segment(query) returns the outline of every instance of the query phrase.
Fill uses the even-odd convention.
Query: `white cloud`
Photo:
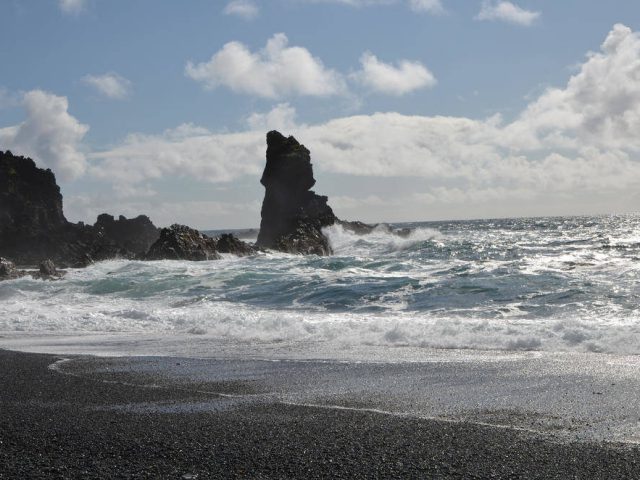
[[[250,129],[254,131],[265,131],[276,130],[287,131],[296,128],[296,110],[288,103],[281,103],[276,106],[270,111],[266,113],[252,113],[247,119],[247,123]]]
[[[102,95],[103,95],[111,99],[116,99],[120,100],[124,99],[130,95],[132,86],[131,82],[125,78],[113,72],[100,75],[87,75],[82,78],[82,81],[93,88]]]
[[[406,60],[399,61],[397,67],[380,61],[376,56],[369,52],[365,52],[360,59],[362,69],[350,77],[373,91],[387,94],[398,95],[403,95],[422,88],[433,87],[437,82],[433,74],[423,65],[419,62],[414,62]]]
[[[246,20],[251,20],[257,17],[259,13],[259,9],[257,5],[251,0],[231,0],[226,6],[222,12],[228,15],[233,15],[237,16]]]
[[[69,14],[78,14],[82,12],[86,7],[87,0],[58,0],[59,7],[64,13]]]
[[[440,0],[409,0],[409,6],[413,11],[420,12],[425,12],[433,14],[440,14],[445,12],[444,8]]]
[[[265,148],[263,134],[255,132],[248,132],[229,134],[204,134],[205,130],[191,125],[186,128],[182,126],[159,135],[130,135],[123,144],[109,151],[92,153],[92,158],[98,161],[90,171],[94,177],[118,183],[139,183],[149,180],[181,176],[212,182],[228,182],[245,175],[260,175]],[[197,133],[188,136],[188,129]]]
[[[575,211],[586,208],[600,209],[628,204],[640,187],[640,81],[640,36],[623,25],[616,25],[608,35],[599,52],[590,54],[577,72],[563,88],[549,89],[534,100],[512,122],[506,123],[497,115],[486,119],[434,116],[412,116],[395,113],[350,116],[312,125],[302,125],[295,122],[295,111],[288,103],[278,105],[270,112],[253,114],[248,120],[251,131],[239,133],[210,133],[200,130],[191,135],[132,136],[123,146],[93,155],[99,164],[94,173],[117,182],[141,182],[170,175],[185,175],[214,182],[230,181],[249,175],[257,179],[264,165],[264,132],[277,124],[287,134],[293,134],[311,150],[314,167],[319,175],[351,175],[349,196],[338,194],[340,205],[355,215],[359,211],[358,198],[373,205],[383,194],[358,191],[353,185],[360,181],[390,178],[406,198],[395,206],[376,206],[376,215],[402,217],[402,208],[427,210],[433,204],[443,211],[447,205],[459,204],[461,215],[467,215],[479,205],[487,206],[488,214],[533,214],[532,205],[545,205],[554,212],[561,207]],[[420,186],[406,187],[420,178]]]
[[[67,98],[39,90],[33,90],[24,95],[23,102],[27,118],[23,123],[15,126],[0,128],[0,149],[11,149],[14,153],[32,157],[42,166],[50,168],[63,180],[69,180],[82,175],[86,167],[86,159],[80,148],[81,141],[90,127],[80,123],[77,119],[68,113],[68,103]]]
[[[502,1],[484,0],[480,11],[476,18],[478,20],[497,20],[524,26],[530,26],[541,16],[541,12],[532,11],[524,9],[508,1]]]
[[[225,86],[236,92],[270,98],[278,98],[294,95],[327,96],[343,93],[346,88],[342,76],[333,70],[327,68],[305,48],[288,46],[288,40],[285,34],[279,33],[273,36],[262,50],[252,53],[246,45],[235,41],[226,44],[206,62],[195,64],[189,61],[184,71],[187,76],[201,83],[208,89],[213,89],[219,86]]]
[[[617,149],[636,152],[640,151],[640,138],[637,134],[640,129],[640,84],[637,79],[640,68],[640,36],[624,25],[617,24],[608,35],[599,53],[591,53],[576,75],[572,76],[565,88],[550,88],[526,108],[515,122],[505,128],[505,141],[516,147],[533,149],[550,148],[577,150],[589,146],[605,150]]]

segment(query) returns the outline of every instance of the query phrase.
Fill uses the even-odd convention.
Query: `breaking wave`
[[[441,222],[401,225],[411,230],[400,235],[383,225],[367,235],[357,235],[336,225],[325,230],[335,253],[332,257],[298,256],[272,252],[246,258],[227,256],[219,261],[199,262],[168,261],[142,262],[117,260],[99,263],[84,269],[71,269],[61,281],[49,282],[26,278],[0,283],[0,346],[11,346],[24,339],[24,346],[40,337],[90,338],[97,343],[101,335],[122,336],[134,343],[152,335],[154,344],[145,346],[145,352],[165,353],[162,341],[184,342],[184,354],[195,344],[261,344],[283,349],[299,349],[311,343],[329,354],[358,346],[519,350],[564,351],[640,354],[640,261],[640,218],[635,216]]]

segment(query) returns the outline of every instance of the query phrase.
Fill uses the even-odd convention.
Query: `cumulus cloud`
[[[483,119],[436,116],[410,116],[392,112],[351,116],[311,125],[297,124],[294,109],[288,104],[279,104],[270,112],[254,114],[248,118],[249,131],[238,133],[200,133],[177,138],[168,133],[157,136],[133,136],[123,145],[108,151],[96,153],[97,171],[106,177],[116,175],[118,181],[139,182],[170,175],[187,175],[215,182],[229,181],[247,175],[258,176],[264,163],[264,132],[276,125],[297,137],[312,151],[314,166],[320,175],[351,175],[360,178],[394,178],[394,183],[422,179],[419,191],[406,191],[407,199],[423,205],[439,205],[446,201],[475,206],[479,201],[497,206],[523,201],[524,206],[547,201],[551,206],[563,205],[571,199],[580,199],[575,205],[584,206],[605,194],[609,199],[631,197],[640,187],[640,84],[640,36],[623,25],[616,25],[608,35],[599,52],[591,53],[564,87],[549,89],[534,100],[511,122],[504,122],[499,115]],[[342,198],[344,208],[356,208],[354,201]]]
[[[195,64],[189,61],[185,69],[185,75],[201,83],[208,89],[214,89],[220,86],[224,86],[236,92],[268,98],[278,98],[294,95],[327,96],[343,93],[346,89],[344,81],[340,74],[324,66],[321,60],[315,57],[304,47],[288,46],[288,38],[284,33],[279,33],[270,38],[265,47],[257,52],[251,52],[246,45],[235,41],[226,44],[206,62]]]
[[[599,52],[591,53],[576,75],[572,76],[565,88],[549,88],[536,100],[530,103],[518,118],[504,129],[506,143],[521,149],[534,149],[549,148],[578,150],[587,146],[605,150],[617,150],[638,152],[640,148],[640,139],[637,134],[640,128],[640,85],[638,81],[640,69],[640,35],[624,25],[617,24],[608,35]]]
[[[393,95],[403,95],[422,88],[433,87],[437,82],[433,74],[423,65],[419,62],[404,60],[399,61],[397,66],[385,63],[379,60],[376,56],[369,52],[365,52],[360,59],[362,69],[351,76],[351,78],[373,91]]]
[[[297,128],[296,121],[296,110],[288,103],[281,103],[276,106],[270,111],[266,113],[252,113],[247,119],[247,123],[250,129],[256,131],[267,131],[274,130],[288,131]]]
[[[206,134],[204,129],[189,125],[176,128],[159,135],[130,135],[123,144],[109,151],[92,153],[92,158],[100,161],[90,170],[94,177],[120,183],[136,183],[168,177],[182,176],[196,178],[214,183],[219,182],[228,182],[244,175],[260,175],[265,148],[263,134],[256,132],[248,132],[229,134]]]
[[[86,6],[87,0],[58,0],[58,5],[62,12],[69,14],[78,14],[84,10]]]
[[[11,149],[14,153],[32,157],[42,166],[50,168],[63,180],[69,180],[82,175],[86,167],[86,159],[81,150],[81,141],[90,127],[81,123],[74,117],[68,113],[68,103],[67,98],[39,90],[33,90],[25,94],[22,102],[26,112],[26,120],[18,125],[0,128],[0,149]]]
[[[500,1],[484,0],[480,11],[476,17],[477,20],[502,21],[509,23],[525,26],[530,26],[541,16],[541,12],[532,11],[524,9],[508,1]]]
[[[112,99],[122,100],[129,96],[131,92],[132,84],[129,80],[115,73],[112,72],[100,75],[87,75],[82,78],[82,81],[93,88],[102,95]]]
[[[225,7],[223,11],[226,15],[234,15],[239,17],[245,20],[251,20],[257,17],[259,13],[259,8],[253,1],[249,0],[231,0]]]
[[[409,6],[413,11],[420,12],[425,12],[433,14],[440,14],[445,12],[444,8],[440,0],[409,0]]]

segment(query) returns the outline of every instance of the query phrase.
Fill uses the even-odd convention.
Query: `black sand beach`
[[[136,365],[141,359],[104,359],[83,356],[75,362],[60,363],[58,369],[49,367],[61,357],[0,351],[0,478],[427,478],[640,478],[640,449],[634,446],[602,442],[568,442],[530,432],[461,422],[443,422],[364,411],[287,405],[263,396],[250,401],[254,387],[239,374],[236,381],[212,382],[169,382],[151,374],[141,375]],[[272,362],[274,373],[282,364]],[[131,373],[121,367],[132,364]],[[110,362],[119,368],[108,369]]]

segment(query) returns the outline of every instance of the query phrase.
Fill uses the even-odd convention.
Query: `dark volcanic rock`
[[[67,273],[64,271],[58,270],[53,262],[49,258],[40,264],[38,272],[32,274],[33,278],[46,280],[59,279]]]
[[[0,256],[0,280],[8,280],[12,279],[19,278],[25,275],[25,272],[17,269],[14,263],[7,259]]]
[[[9,234],[18,234],[22,236],[31,236],[36,235],[43,231],[50,231],[62,228],[67,224],[62,207],[62,197],[54,175],[49,169],[45,170],[37,168],[33,160],[23,157],[13,155],[8,151],[0,153],[0,238],[4,238]]]
[[[220,258],[216,248],[216,240],[205,235],[196,230],[183,225],[174,224],[170,227],[161,229],[159,238],[151,247],[146,256],[147,260],[159,260],[163,259],[178,260],[208,260]]]
[[[9,151],[0,153],[0,254],[5,255],[21,263],[34,263],[53,254],[57,249],[60,237],[64,237],[68,224],[62,209],[62,197],[54,175],[50,170],[38,169],[32,159],[12,155]]]
[[[147,215],[141,215],[135,218],[129,219],[121,215],[116,221],[112,215],[104,213],[98,216],[94,227],[103,233],[106,240],[125,249],[137,255],[142,255],[146,254],[151,246],[159,237],[159,229],[153,225],[153,224]]]
[[[275,130],[267,134],[266,165],[260,182],[265,186],[265,195],[261,212],[262,218],[257,243],[259,247],[270,248],[293,253],[315,254],[324,255],[332,253],[327,239],[322,233],[321,229],[334,223],[336,218],[332,210],[328,205],[326,196],[320,196],[310,190],[315,184],[309,150],[291,136],[287,138]]]
[[[14,155],[9,151],[0,153],[0,254],[22,265],[36,265],[44,259],[50,259],[58,265],[80,267],[96,261],[116,257],[131,258],[143,254],[157,236],[157,231],[148,218],[143,216],[130,220],[121,217],[118,221],[109,222],[109,216],[99,218],[96,226],[70,223],[64,218],[62,196],[54,175],[51,171],[38,168],[32,159]]]
[[[219,253],[230,253],[239,256],[243,256],[250,255],[256,252],[255,247],[247,243],[240,240],[232,234],[226,233],[220,235],[216,240],[216,248]]]

